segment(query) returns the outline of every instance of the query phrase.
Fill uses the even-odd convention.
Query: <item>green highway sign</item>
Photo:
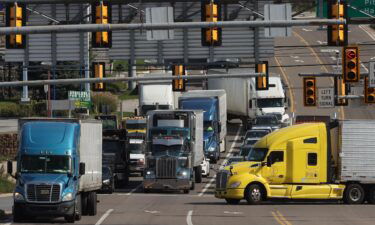
[[[68,99],[71,100],[78,100],[87,102],[91,101],[90,92],[78,91],[69,91],[68,94]]]
[[[91,106],[91,102],[89,101],[76,101],[75,103],[75,107],[78,108],[90,108]]]
[[[358,18],[362,17],[362,18],[366,17],[370,17],[369,15],[375,16],[375,0],[347,0],[348,6],[348,12],[349,18]],[[327,19],[327,0],[323,0],[323,17]],[[319,2],[321,1],[318,1],[317,10],[316,9],[317,15],[319,18]],[[370,14],[368,15],[365,14]]]

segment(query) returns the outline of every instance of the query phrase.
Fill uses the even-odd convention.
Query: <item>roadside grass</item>
[[[15,185],[15,184],[9,181],[4,177],[0,177],[0,194],[5,193],[9,193],[13,192]]]

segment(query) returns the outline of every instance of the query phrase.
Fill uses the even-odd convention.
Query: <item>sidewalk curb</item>
[[[0,194],[0,198],[5,197],[9,197],[13,196],[13,193],[7,193],[5,194]]]

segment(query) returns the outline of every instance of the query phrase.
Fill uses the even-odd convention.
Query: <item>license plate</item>
[[[50,191],[48,190],[41,190],[41,194],[45,195],[49,195],[50,193]]]

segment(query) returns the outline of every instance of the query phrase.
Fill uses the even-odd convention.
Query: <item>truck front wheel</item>
[[[201,183],[202,181],[202,169],[200,165],[196,167],[195,170],[195,182],[197,183]]]
[[[249,186],[248,186],[245,191],[245,198],[248,203],[249,204],[256,205],[261,203],[264,197],[264,193],[262,188],[257,184],[253,184]]]
[[[14,202],[13,211],[13,221],[17,223],[17,222],[21,222],[21,221],[23,217],[20,207],[15,203]]]
[[[90,192],[88,196],[88,214],[91,216],[95,216],[97,213],[97,196],[96,192]]]
[[[363,203],[365,195],[364,189],[363,189],[361,185],[357,184],[348,184],[344,192],[344,202],[348,204],[359,204]]]

